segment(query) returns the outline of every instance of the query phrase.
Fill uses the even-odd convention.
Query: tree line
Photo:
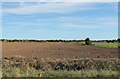
[[[56,40],[21,40],[15,39],[11,40],[5,39],[0,39],[0,41],[7,42],[85,42],[85,40],[60,40],[62,39]],[[103,42],[112,43],[119,42],[120,44],[120,38],[116,39],[118,40],[89,40],[92,42]],[[86,39],[87,39],[87,38],[86,37]]]

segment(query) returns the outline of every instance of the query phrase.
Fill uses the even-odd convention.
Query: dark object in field
[[[109,43],[111,41],[107,40],[106,42]]]
[[[118,37],[117,42],[120,43],[120,38],[119,39]]]
[[[85,45],[92,45],[92,43],[89,38],[86,38],[85,41]]]

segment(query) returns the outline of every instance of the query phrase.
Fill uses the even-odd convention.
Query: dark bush
[[[92,45],[92,43],[89,38],[86,38],[85,41],[85,45]]]

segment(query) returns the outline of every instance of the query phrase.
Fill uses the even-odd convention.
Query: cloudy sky
[[[3,38],[10,39],[42,39],[40,40],[49,39],[84,39],[88,37],[95,40],[104,39],[117,39],[118,35],[118,3],[116,2],[103,3],[99,2],[84,2],[86,3],[80,2],[35,2],[3,2],[2,5],[2,30],[3,28],[2,32]]]

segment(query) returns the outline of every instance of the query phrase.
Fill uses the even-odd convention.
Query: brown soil
[[[116,48],[109,48],[103,47],[87,46],[74,45],[62,43],[36,43],[38,42],[34,43],[36,42],[31,43],[19,42],[21,43],[17,42],[16,42],[14,43],[2,43],[2,53],[3,57],[6,56],[16,56],[31,57],[49,58],[109,58],[118,57],[118,49]]]

